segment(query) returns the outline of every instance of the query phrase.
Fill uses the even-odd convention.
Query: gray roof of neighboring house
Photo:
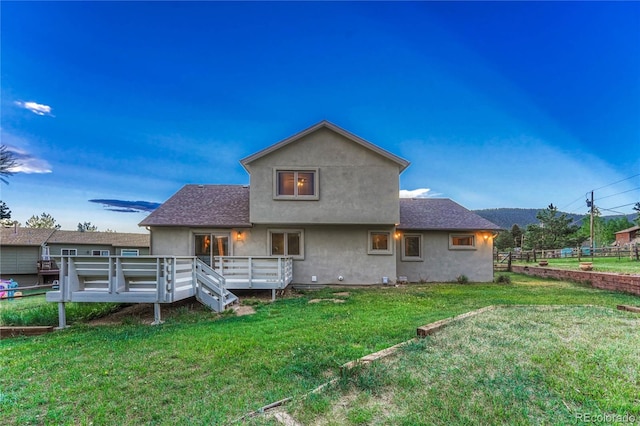
[[[239,161],[246,170],[246,165],[270,153],[275,151],[300,139],[307,135],[316,131],[322,128],[327,128],[364,147],[396,163],[400,166],[400,173],[409,166],[410,162],[370,142],[365,140],[326,120],[324,120],[318,123],[258,152],[251,155]]]
[[[150,234],[106,232],[89,232],[71,231],[37,228],[10,227],[8,228],[2,228],[0,236],[0,245],[5,246],[40,246],[46,243],[51,244],[96,245],[109,245],[115,247],[150,247]]]
[[[139,226],[180,226],[203,227],[220,227],[224,228],[241,227],[248,227],[252,226],[249,220],[249,187],[241,185],[191,185],[185,186],[143,220]]]
[[[429,198],[415,198],[411,199],[400,199],[400,223],[397,229],[408,230],[501,230],[499,226],[483,218],[449,199]]]

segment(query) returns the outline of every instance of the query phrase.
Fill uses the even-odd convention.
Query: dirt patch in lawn
[[[236,316],[243,316],[248,315],[255,314],[255,309],[251,306],[236,305],[231,307],[231,309],[235,312]]]
[[[315,303],[326,302],[341,303],[345,303],[345,300],[343,299],[337,299],[333,298],[335,299],[313,299],[309,300],[309,304]]]

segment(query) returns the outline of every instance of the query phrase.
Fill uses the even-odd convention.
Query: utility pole
[[[593,260],[594,254],[594,247],[595,249],[594,239],[594,191],[591,191],[590,208],[590,248],[592,260]]]

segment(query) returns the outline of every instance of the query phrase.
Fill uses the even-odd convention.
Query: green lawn
[[[548,267],[557,268],[579,270],[579,264],[582,262],[593,262],[593,271],[600,272],[613,272],[631,274],[640,274],[640,261],[635,260],[628,257],[620,257],[612,256],[610,257],[582,257],[579,262],[578,258],[562,258],[538,259],[541,260],[547,260],[549,264]],[[516,264],[527,263],[525,262],[514,262]]]
[[[255,303],[257,313],[251,316],[235,317],[203,311],[189,312],[169,319],[161,327],[136,324],[93,327],[77,323],[69,329],[40,337],[0,340],[0,424],[226,424],[269,403],[288,397],[298,399],[315,387],[339,375],[339,365],[415,337],[418,326],[489,305],[598,305],[612,312],[618,304],[640,305],[640,297],[601,291],[577,284],[512,275],[512,284],[432,284],[358,289],[348,288],[348,295],[340,295],[345,289],[328,289],[267,303]],[[613,365],[612,369],[637,376],[637,369]],[[332,300],[310,303],[310,299],[342,299],[343,304]],[[616,313],[626,318],[636,318],[638,314]],[[524,345],[520,352],[528,355],[528,347]]]
[[[294,401],[285,408],[304,425],[365,425],[379,424],[406,425],[495,424],[589,424],[588,419],[603,419],[596,423],[619,424],[640,422],[640,352],[637,345],[640,340],[640,316],[627,314],[607,308],[590,306],[557,306],[553,307],[520,307],[493,310],[451,325],[437,334],[405,347],[398,355],[375,363],[345,377],[330,389],[319,395]],[[269,419],[258,419],[254,423],[270,423]]]

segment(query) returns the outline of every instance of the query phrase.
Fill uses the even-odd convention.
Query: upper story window
[[[108,256],[110,255],[110,251],[108,250],[92,250],[92,256]]]
[[[139,250],[137,249],[121,249],[121,256],[139,256]]]
[[[475,234],[449,234],[449,249],[476,249],[475,242]]]
[[[274,190],[276,199],[293,199],[318,200],[318,169],[301,169],[299,170],[275,170],[275,186]]]
[[[64,256],[77,256],[77,249],[72,249],[64,248],[62,249],[61,250],[61,255]]]

